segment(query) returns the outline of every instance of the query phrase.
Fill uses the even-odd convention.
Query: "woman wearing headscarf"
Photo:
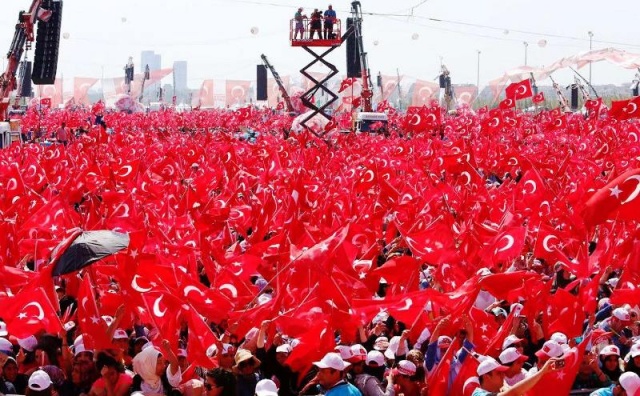
[[[136,391],[141,392],[145,395],[172,395],[181,393],[173,390],[180,385],[182,379],[182,375],[177,358],[171,349],[168,341],[163,339],[162,346],[163,353],[152,346],[145,348],[133,358],[133,367],[136,374],[133,380],[131,391]],[[167,367],[165,361],[165,357],[169,363]]]

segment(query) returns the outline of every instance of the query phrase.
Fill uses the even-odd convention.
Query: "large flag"
[[[200,89],[199,95],[199,99],[196,105],[199,106],[209,107],[213,107],[215,103],[214,100],[214,82],[211,78],[207,80],[204,80]]]
[[[439,88],[438,84],[430,81],[416,80],[412,87],[411,104],[409,105],[418,107],[428,105],[430,104],[432,100],[436,99]]]
[[[249,92],[251,81],[239,80],[226,80],[226,106],[242,105],[249,102]]]
[[[77,104],[89,104],[89,101],[87,95],[90,88],[98,82],[98,79],[96,78],[74,77],[74,89],[73,98]]]
[[[63,103],[63,78],[56,78],[54,85],[42,85],[38,86],[37,96],[42,99],[47,98],[51,100],[51,107],[57,107]]]
[[[640,195],[640,168],[627,171],[610,182],[595,193],[586,203],[583,215],[584,220],[587,225],[593,226],[601,223],[607,219],[632,220],[636,220],[640,219],[640,200],[636,198]]]

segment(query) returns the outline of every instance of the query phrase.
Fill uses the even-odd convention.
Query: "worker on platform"
[[[304,25],[303,21],[307,18],[306,15],[302,15],[303,9],[301,6],[296,13],[294,17],[295,21],[295,27],[294,40],[299,38],[298,37],[298,32],[300,35],[299,39],[303,39],[304,37]]]
[[[314,33],[317,33],[318,39],[322,39],[322,12],[317,9],[315,9],[311,16],[310,29],[310,39],[314,39]]]
[[[327,9],[324,13],[324,38],[328,40],[329,39],[334,39],[333,30],[334,25],[337,17],[336,13],[333,9],[331,4],[329,4]]]

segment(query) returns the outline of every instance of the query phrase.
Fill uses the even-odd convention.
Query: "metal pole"
[[[589,83],[591,86],[592,74],[592,62],[589,62]],[[592,44],[593,32],[591,31],[588,32],[590,45],[589,47],[591,52],[592,48]]]
[[[479,50],[477,50],[477,90],[477,94],[476,98],[479,97],[480,89],[480,59],[481,51]]]
[[[525,51],[524,61],[524,65],[527,66],[528,56],[528,42],[525,41],[523,42]]]

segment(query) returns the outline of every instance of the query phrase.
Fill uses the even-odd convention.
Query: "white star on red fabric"
[[[617,185],[612,188],[609,188],[611,192],[610,196],[614,196],[617,198],[619,198],[620,193],[621,195],[622,190],[618,188],[618,186]]]

